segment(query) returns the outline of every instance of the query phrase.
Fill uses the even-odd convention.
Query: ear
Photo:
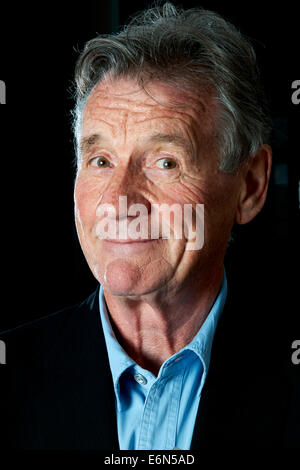
[[[239,224],[245,224],[251,221],[260,211],[265,203],[272,164],[272,148],[268,145],[263,145],[254,157],[249,157],[248,161],[242,171],[242,181],[235,222]]]

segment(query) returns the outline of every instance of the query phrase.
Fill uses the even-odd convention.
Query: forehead
[[[92,91],[86,103],[83,114],[82,127],[82,137],[86,136],[99,127],[103,127],[115,137],[120,133],[121,129],[129,128],[138,132],[147,128],[167,128],[174,127],[193,132],[207,133],[212,129],[215,118],[215,105],[212,95],[205,90],[193,91],[184,90],[178,86],[157,82],[150,82],[144,90],[134,79],[122,78],[113,80],[106,79],[98,83]]]

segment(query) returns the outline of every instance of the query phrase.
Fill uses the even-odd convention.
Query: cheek
[[[168,196],[174,202],[180,202],[182,204],[204,204],[204,222],[205,238],[206,242],[215,238],[222,238],[226,239],[232,228],[234,222],[237,203],[237,184],[234,176],[226,175],[220,175],[217,171],[210,174],[206,173],[199,177],[193,176],[184,176],[179,184],[175,185],[170,189]]]
[[[207,191],[205,205],[205,221],[206,239],[217,246],[218,243],[227,245],[228,238],[234,224],[237,204],[237,194],[234,182],[229,181],[229,177],[227,184],[221,184],[212,191]]]
[[[171,203],[190,204],[203,203],[203,198],[204,196],[201,181],[195,178],[190,178],[185,176],[181,176],[177,181],[170,184],[161,184],[159,188],[159,192],[157,194],[157,198],[162,202]]]
[[[75,210],[75,214],[76,222],[80,222],[88,226],[94,221],[98,201],[99,199],[99,191],[98,186],[95,182],[79,177],[76,181],[75,185],[74,194]]]

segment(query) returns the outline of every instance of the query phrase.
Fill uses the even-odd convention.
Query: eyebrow
[[[192,152],[192,146],[190,142],[185,139],[185,138],[178,134],[167,134],[157,133],[153,135],[152,135],[149,140],[150,142],[159,143],[171,143],[183,148],[185,150],[189,152],[189,153]]]
[[[80,139],[80,146],[79,144],[80,153],[83,154],[89,151],[90,148],[95,144],[100,142],[103,138],[101,134],[97,133],[95,133]]]
[[[189,153],[192,153],[192,146],[190,142],[185,139],[185,138],[178,134],[155,133],[146,140],[151,143],[169,143],[174,144],[182,148]],[[80,144],[79,146],[81,154],[87,153],[93,145],[98,144],[102,141],[105,140],[102,135],[98,133],[95,133],[84,137],[80,140]]]

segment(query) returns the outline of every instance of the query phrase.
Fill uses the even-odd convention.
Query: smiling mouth
[[[154,249],[162,239],[139,239],[138,240],[128,239],[123,240],[117,239],[103,239],[104,244],[103,245],[104,250],[116,256],[125,257],[131,257],[146,252],[150,249]]]
[[[106,242],[117,244],[128,244],[145,243],[152,242],[161,240],[161,238],[157,238],[159,239],[125,239],[127,240],[119,239],[104,239],[105,243]]]

